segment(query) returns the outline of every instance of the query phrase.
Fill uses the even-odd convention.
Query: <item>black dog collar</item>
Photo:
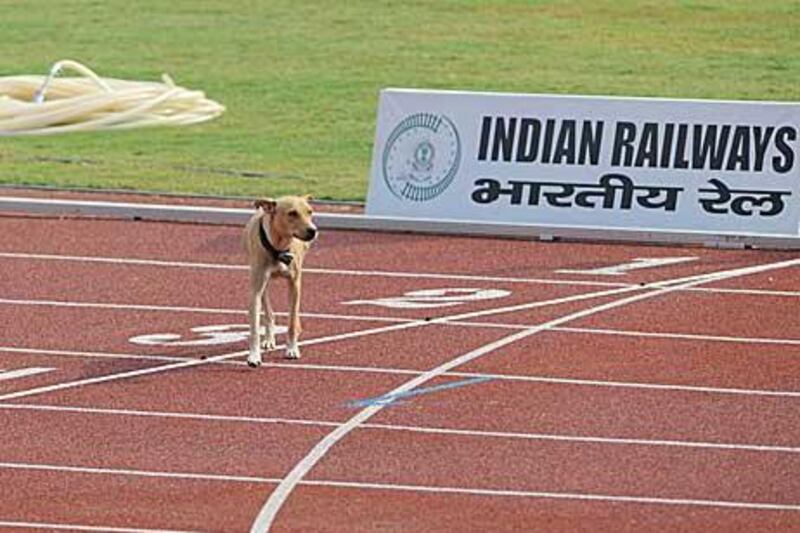
[[[259,220],[259,238],[262,245],[271,256],[275,260],[288,266],[292,263],[294,256],[289,250],[277,250],[270,242],[264,229],[263,224]]]

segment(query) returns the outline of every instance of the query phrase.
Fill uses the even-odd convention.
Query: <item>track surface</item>
[[[274,531],[459,531],[542,530],[673,531],[800,530],[800,265],[790,253],[588,244],[564,244],[325,231],[309,256],[305,278],[303,358],[295,363],[270,352],[266,366],[252,371],[243,364],[247,275],[239,245],[239,228],[177,224],[0,216],[0,466],[0,526],[14,529],[247,531],[284,489],[271,525]],[[314,460],[295,485],[286,481],[322,440],[338,430],[342,437]],[[271,287],[278,311],[287,309],[285,286]],[[425,380],[402,396],[385,396],[417,377]],[[664,264],[642,263],[641,259],[685,258]],[[358,424],[351,420],[371,408],[373,416]],[[447,363],[467,354],[470,360],[451,369]],[[613,275],[595,270],[626,264]]]

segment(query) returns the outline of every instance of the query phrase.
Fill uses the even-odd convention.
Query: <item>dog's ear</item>
[[[276,205],[276,201],[270,198],[260,198],[254,201],[254,205],[256,209],[260,208],[269,213],[274,213]]]
[[[314,200],[313,196],[309,194],[306,194],[302,197],[308,202],[310,202]]]

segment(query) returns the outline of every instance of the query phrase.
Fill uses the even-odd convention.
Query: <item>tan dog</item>
[[[298,339],[301,332],[300,307],[302,263],[306,252],[318,233],[312,221],[312,210],[308,203],[310,196],[287,196],[276,199],[264,198],[255,201],[256,212],[247,223],[244,233],[244,245],[249,259],[250,271],[250,297],[249,302],[250,346],[247,361],[252,368],[262,364],[261,349],[274,349],[276,345],[274,315],[268,296],[268,286],[271,278],[280,276],[288,279],[290,286],[290,308],[286,357],[292,359],[300,358]],[[262,304],[265,317],[265,335],[262,343],[260,338],[261,328],[260,323]]]

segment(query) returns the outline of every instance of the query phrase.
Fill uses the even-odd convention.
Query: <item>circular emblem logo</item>
[[[458,133],[452,121],[445,116],[428,113],[419,113],[409,116],[397,125],[387,140],[383,153],[383,177],[391,192],[399,198],[414,201],[427,201],[441,194],[452,182],[457,172],[461,156],[461,147]]]

